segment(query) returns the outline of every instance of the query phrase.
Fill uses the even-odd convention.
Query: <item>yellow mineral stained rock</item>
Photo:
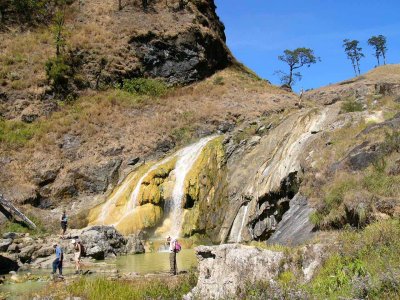
[[[125,216],[121,221],[116,227],[118,231],[119,231],[123,234],[128,234],[133,233],[146,228],[151,228],[156,226],[161,220],[162,214],[162,208],[149,203],[142,206],[138,206],[133,212]]]

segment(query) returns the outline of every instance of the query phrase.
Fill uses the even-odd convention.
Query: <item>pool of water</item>
[[[134,272],[142,275],[152,273],[168,272],[170,267],[169,264],[169,252],[153,252],[149,253],[124,256],[120,256],[114,259],[99,262],[85,269],[89,269],[96,272],[96,270],[113,269],[117,269],[121,273],[129,273]],[[21,283],[7,283],[0,286],[0,292],[7,293],[7,299],[13,300],[26,299],[31,299],[30,295],[34,294],[44,289],[49,282],[47,281],[28,281]],[[178,271],[188,270],[192,267],[196,266],[197,260],[193,249],[184,249],[177,254],[177,261]],[[43,276],[45,278],[50,275],[51,269],[35,269],[29,270],[30,274]],[[65,268],[63,274],[67,277],[75,272],[73,268]],[[28,272],[27,271],[22,272],[18,272],[18,276],[22,276]]]
[[[120,273],[135,272],[141,274],[164,272],[168,272],[170,268],[169,261],[169,252],[152,252],[154,253],[149,253],[125,256],[121,256],[116,259],[115,264]],[[192,249],[184,249],[177,254],[177,263],[178,271],[187,270],[194,266],[196,266],[197,262],[194,250]]]

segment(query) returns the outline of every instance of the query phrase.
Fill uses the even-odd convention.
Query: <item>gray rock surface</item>
[[[197,285],[192,291],[188,299],[222,299],[234,296],[238,288],[243,287],[248,282],[255,282],[261,280],[269,281],[274,279],[279,273],[279,266],[284,257],[283,252],[275,252],[236,244],[234,245],[208,246],[201,246],[196,248],[196,252],[199,263],[199,276]]]
[[[318,267],[322,264],[325,258],[325,246],[321,244],[317,244],[307,245],[291,253],[285,253],[236,244],[226,244],[218,246],[200,246],[195,249],[197,254],[199,275],[197,284],[190,293],[184,296],[184,300],[193,299],[236,299],[238,291],[243,290],[247,285],[262,282],[267,282],[274,285],[280,273],[289,270],[298,275],[301,282],[308,282],[313,276]]]
[[[288,211],[284,214],[275,231],[272,235],[267,242],[270,244],[297,245],[311,239],[314,235],[313,228],[314,230],[314,225],[310,222],[309,217],[313,210],[308,204],[307,198],[298,194],[290,201],[290,207]]]

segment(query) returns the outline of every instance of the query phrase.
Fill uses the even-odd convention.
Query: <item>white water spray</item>
[[[245,222],[247,217],[248,207],[250,205],[246,204],[248,205],[244,206],[244,210],[243,215],[241,226],[239,230],[239,231],[236,242],[239,243],[241,242],[243,227],[244,229]]]
[[[175,184],[173,189],[171,201],[166,202],[168,206],[166,209],[169,213],[169,217],[172,224],[169,232],[169,236],[175,237],[179,237],[181,229],[182,224],[183,212],[182,202],[184,194],[185,183],[185,179],[188,173],[199,156],[201,152],[208,142],[215,138],[215,136],[211,136],[202,139],[198,142],[179,151],[176,155],[178,158],[175,168]]]
[[[151,167],[149,169],[139,180],[136,185],[136,186],[132,193],[125,209],[124,208],[125,213],[124,214],[120,219],[119,221],[112,225],[116,226],[121,223],[122,220],[128,215],[134,211],[137,205],[140,189],[144,179],[148,176],[149,173],[155,170],[161,165],[165,164],[171,160],[176,156],[174,155],[173,155],[155,164]]]

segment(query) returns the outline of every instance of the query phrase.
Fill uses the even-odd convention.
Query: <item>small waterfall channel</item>
[[[184,196],[185,190],[185,180],[186,176],[191,169],[193,165],[196,161],[204,147],[208,142],[215,138],[215,136],[210,136],[202,139],[198,142],[179,151],[176,155],[178,158],[175,168],[175,176],[176,178],[171,201],[167,201],[166,204],[165,210],[169,217],[171,221],[171,227],[168,235],[172,237],[179,237],[182,225],[183,213],[182,201]]]
[[[183,202],[185,194],[185,180],[187,175],[193,167],[207,143],[216,138],[218,136],[210,136],[202,139],[197,142],[182,149],[162,160],[156,163],[152,166],[137,180],[139,175],[134,172],[128,175],[125,179],[113,192],[100,209],[98,216],[91,224],[94,225],[112,225],[118,228],[119,224],[126,221],[129,216],[133,216],[135,211],[138,207],[140,191],[143,186],[143,182],[148,175],[159,167],[176,158],[176,162],[172,172],[175,179],[170,199],[166,199],[164,207],[164,223],[161,232],[172,237],[179,237],[182,226],[184,213]],[[118,217],[113,217],[109,218],[115,208],[119,212]],[[126,199],[125,204],[122,208],[117,208],[118,204],[121,200]]]

